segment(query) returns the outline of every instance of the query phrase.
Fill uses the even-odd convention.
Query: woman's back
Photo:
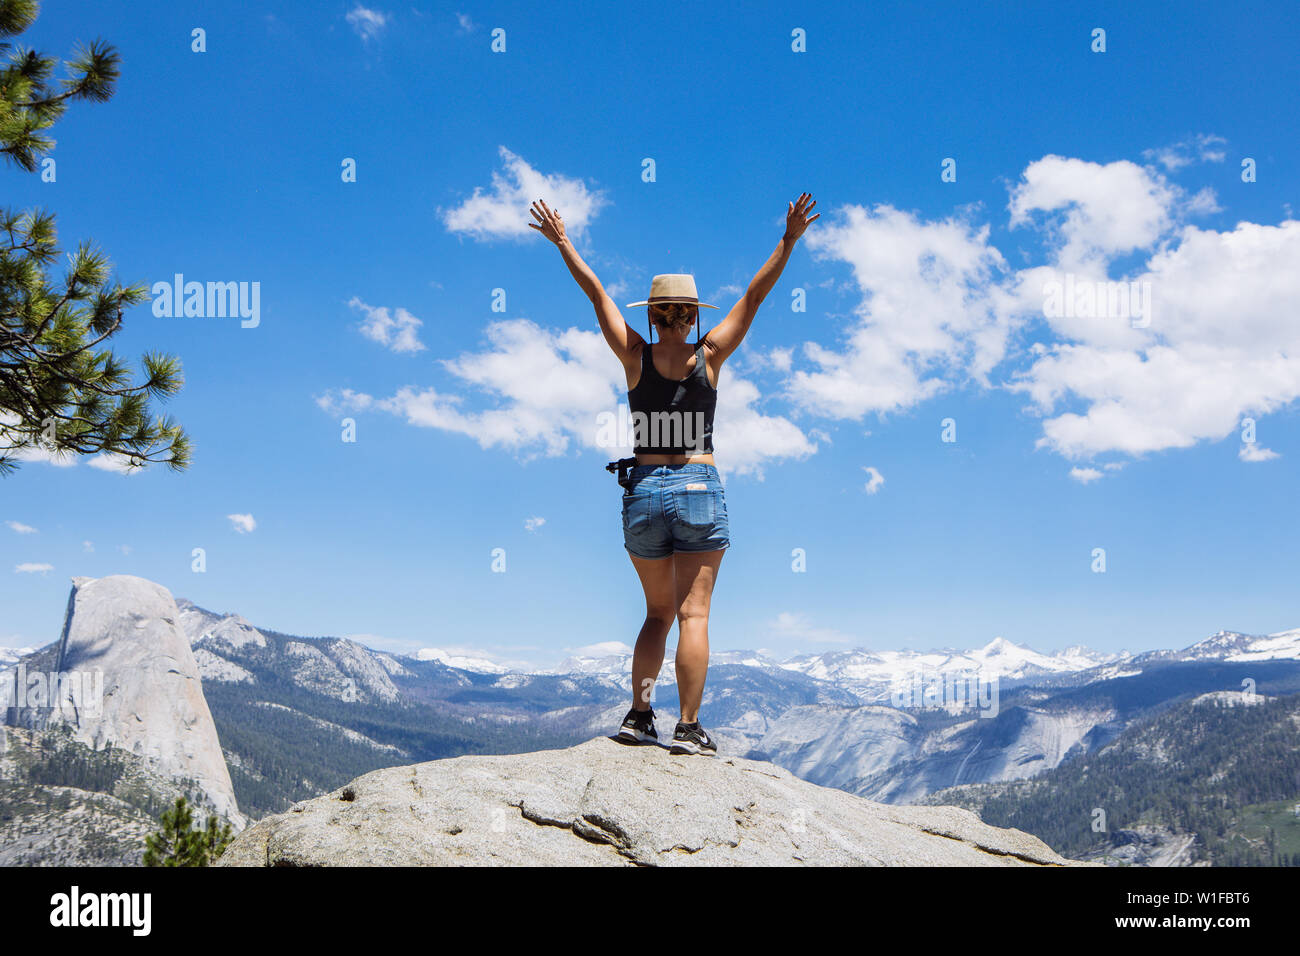
[[[683,379],[673,380],[663,375],[655,366],[652,349],[653,343],[647,342],[642,347],[640,376],[635,386],[628,391],[628,403],[634,430],[634,449],[636,454],[710,454],[714,451],[712,437],[717,390],[709,381],[704,343],[697,344],[693,367]]]

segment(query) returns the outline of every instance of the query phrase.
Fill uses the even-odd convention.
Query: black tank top
[[[678,381],[665,378],[655,367],[651,352],[652,343],[647,342],[642,349],[641,375],[636,386],[628,392],[628,402],[634,429],[634,449],[636,453],[689,455],[713,452],[712,433],[717,391],[709,382],[703,344],[697,344],[695,367],[685,379]]]

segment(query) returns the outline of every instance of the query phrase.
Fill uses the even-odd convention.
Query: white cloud
[[[852,205],[845,209],[839,225],[827,225],[804,238],[815,258],[849,263],[862,298],[840,351],[806,342],[802,352],[818,369],[813,371],[796,370],[789,379],[787,394],[797,404],[813,412],[836,418],[859,418],[867,413],[907,409],[951,387],[969,375],[981,380],[1004,356],[1009,328],[989,294],[995,276],[1006,267],[1001,254],[988,243],[989,226],[977,228],[955,218],[930,223],[887,205],[877,205],[874,210]]]
[[[730,307],[731,300],[737,300],[745,293],[745,288],[735,283],[728,283],[717,288],[711,295],[700,300],[701,301],[716,305],[722,308],[721,315],[726,316],[726,309]]]
[[[864,466],[862,469],[868,473],[868,480],[864,486],[864,491],[868,494],[876,494],[881,486],[885,483],[885,480],[879,471],[873,466]]]
[[[144,469],[140,467],[131,467],[129,463],[132,460],[130,456],[109,452],[104,452],[88,459],[87,463],[90,467],[100,470],[127,475],[133,475],[141,473]]]
[[[781,636],[804,641],[844,644],[853,642],[853,638],[848,635],[830,628],[814,627],[806,615],[781,611],[771,625],[771,629]]]
[[[804,459],[814,454],[818,447],[801,428],[785,416],[764,414],[759,408],[762,396],[758,387],[750,380],[728,373],[724,364],[723,373],[724,382],[720,380],[715,418],[714,444],[721,463],[719,470],[724,476],[729,473],[750,474],[762,480],[764,463]]]
[[[1242,443],[1238,454],[1241,461],[1253,463],[1267,461],[1281,457],[1278,453],[1255,443]]]
[[[410,424],[467,436],[485,449],[503,448],[525,459],[566,455],[573,446],[596,449],[612,458],[631,454],[631,445],[615,447],[600,445],[603,415],[617,419],[620,404],[626,405],[626,379],[600,333],[572,328],[556,333],[526,319],[495,321],[484,330],[490,347],[483,351],[440,361],[444,368],[466,385],[475,387],[497,403],[492,407],[469,409],[464,395],[431,387],[403,386],[387,399],[349,390],[331,391],[315,399],[326,412],[381,410],[401,417]],[[758,411],[759,391],[751,381],[729,373],[725,366],[715,416],[715,442],[721,454],[725,443],[727,472],[762,474],[762,465],[767,461],[806,457],[817,449],[789,419]]]
[[[568,649],[567,652],[579,657],[598,657],[628,655],[632,654],[634,649],[625,643],[617,641],[605,641]]]
[[[1200,137],[1202,141],[1199,146],[1198,156],[1202,161],[1213,162],[1222,162],[1226,157],[1226,151],[1214,145],[1206,145],[1206,141],[1212,140],[1219,144],[1226,144],[1227,140],[1221,137],[1216,136]]]
[[[469,15],[462,13],[456,13],[456,17],[458,25],[458,30],[463,33],[468,33],[473,31],[476,27]]]
[[[988,230],[957,219],[930,222],[886,206],[846,209],[839,225],[828,225],[805,238],[816,256],[849,263],[862,297],[854,324],[837,350],[810,343],[802,351],[814,370],[797,367],[789,377],[789,396],[813,414],[861,420],[868,413],[902,410],[970,380],[987,383],[990,370],[1007,361],[1009,378],[1002,386],[1029,398],[1030,411],[1044,417],[1040,445],[1075,461],[1114,451],[1132,456],[1224,439],[1242,417],[1280,411],[1300,397],[1300,323],[1293,322],[1294,304],[1300,300],[1300,223],[1290,219],[1274,226],[1241,221],[1229,232],[1199,229],[1185,220],[1214,206],[1212,193],[1191,196],[1152,169],[1126,161],[1103,164],[1051,155],[1029,164],[1008,198],[1009,225],[1034,227],[1046,244],[1047,263],[1013,271],[988,243]],[[1082,284],[1123,279],[1151,292],[1148,322],[1043,313],[1045,284],[1066,279]],[[1122,277],[1111,274],[1114,260],[1138,252],[1148,257]],[[1206,161],[1215,161],[1217,139],[1200,143]]]
[[[1009,204],[1010,224],[1013,228],[1035,220],[1035,212],[1056,214],[1054,220],[1043,224],[1048,236],[1056,245],[1055,263],[1066,270],[1086,271],[1089,263],[1103,262],[1113,256],[1150,247],[1171,224],[1171,209],[1180,192],[1150,170],[1125,160],[1104,164],[1050,155],[1031,163],[1023,172],[1021,181],[1013,188]]]
[[[23,563],[15,566],[14,573],[39,573],[43,574],[53,570],[53,565],[44,563]]]
[[[77,465],[78,457],[74,453],[66,452],[54,453],[41,446],[33,447],[29,446],[12,450],[5,450],[4,454],[18,461],[50,464],[59,467],[71,467]],[[0,410],[0,441],[8,442],[8,428],[20,422],[20,415],[6,410]]]
[[[10,520],[5,523],[10,529],[19,534],[33,534],[38,533],[38,529],[29,525],[16,521]]]
[[[1200,190],[1186,203],[1185,207],[1189,214],[1196,215],[1207,215],[1224,211],[1217,201],[1217,196],[1214,190],[1207,186]]]
[[[75,467],[85,456],[69,451],[54,452],[42,446],[33,447],[29,446],[6,453],[21,462],[42,463],[64,468]],[[89,465],[97,469],[123,473],[132,473],[143,469],[127,469],[126,464],[128,457],[109,452],[105,452],[87,459]],[[19,420],[16,414],[0,410],[0,441],[5,438],[6,426],[13,425]]]
[[[372,408],[376,404],[373,396],[348,389],[338,389],[328,391],[316,397],[315,401],[318,406],[329,414],[338,414],[343,412],[362,411]]]
[[[78,464],[78,455],[69,451],[52,452],[42,447],[26,447],[10,453],[18,461],[49,464],[58,467],[72,467]]]
[[[132,549],[129,545],[118,545],[118,551],[125,556],[130,554]]]
[[[442,213],[443,221],[449,232],[467,234],[477,239],[512,238],[538,234],[527,224],[536,222],[530,211],[530,204],[541,199],[560,215],[570,236],[581,234],[608,202],[601,191],[590,191],[581,180],[557,174],[542,174],[503,145],[499,149],[505,172],[493,171],[491,188],[475,187],[473,195],[457,206]]]
[[[231,523],[234,530],[239,533],[244,534],[250,533],[256,529],[256,522],[254,518],[251,514],[243,514],[235,513],[226,516]]]
[[[347,13],[345,18],[348,23],[363,40],[367,42],[374,40],[390,22],[391,18],[388,14],[359,5]]]
[[[1193,138],[1163,147],[1144,150],[1142,154],[1144,158],[1160,163],[1170,172],[1197,162],[1222,162],[1227,155],[1223,147],[1228,142],[1225,138],[1212,134],[1199,134]]]
[[[426,348],[418,339],[418,331],[423,322],[403,308],[373,307],[354,296],[347,304],[365,316],[359,328],[362,334],[397,353],[416,352]]]
[[[439,361],[452,375],[497,399],[497,408],[466,409],[464,396],[428,387],[404,386],[387,400],[354,394],[346,405],[341,395],[335,404],[362,410],[373,407],[401,416],[412,425],[436,428],[472,437],[483,448],[502,447],[523,453],[564,455],[572,441],[595,445],[598,413],[616,408],[616,385],[623,371],[598,333],[571,329],[556,335],[525,319],[494,322],[486,328],[489,349]]]
[[[1103,472],[1094,468],[1072,467],[1068,475],[1073,479],[1081,483],[1086,484],[1099,479],[1103,476]]]
[[[1188,225],[1151,257],[1138,281],[1149,281],[1155,289],[1152,324],[1127,345],[1064,342],[1042,348],[1040,357],[1009,387],[1027,394],[1041,414],[1052,415],[1062,403],[1083,407],[1046,418],[1041,443],[1068,458],[1084,458],[1110,450],[1133,455],[1220,440],[1234,431],[1241,418],[1279,411],[1300,397],[1300,325],[1293,320],[1294,304],[1300,300],[1300,221],[1286,221],[1277,226],[1240,222],[1232,232],[1205,231]]]
[[[88,540],[84,541],[82,546],[83,552],[88,553],[94,553],[94,546],[92,542]]]
[[[783,373],[788,373],[792,370],[794,348],[776,348],[769,349],[765,356],[761,355],[756,357],[756,361],[760,364],[764,362],[776,371]]]
[[[525,529],[531,532],[545,524],[546,519],[541,517],[530,517],[524,520]]]

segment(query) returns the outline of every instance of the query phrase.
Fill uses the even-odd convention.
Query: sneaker
[[[640,711],[633,708],[626,714],[616,738],[624,742],[637,743],[651,742],[658,743],[658,738],[654,723],[654,713],[652,708],[644,711]]]
[[[692,724],[687,724],[679,721],[674,732],[670,753],[677,754],[687,754],[716,756],[717,752],[716,741],[701,727],[698,720]]]

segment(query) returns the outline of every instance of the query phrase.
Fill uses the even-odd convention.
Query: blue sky
[[[1210,5],[1049,4],[708,5],[414,6],[322,4],[50,4],[21,42],[61,56],[99,35],[123,53],[119,91],[108,104],[74,104],[56,130],[57,182],[7,168],[0,172],[9,205],[54,209],[64,250],[91,237],[111,255],[122,281],[258,281],[261,323],[132,312],[115,348],[128,357],[156,347],[182,358],[187,386],[168,406],[194,438],[194,465],[183,475],[31,461],[3,482],[0,645],[38,645],[57,637],[70,576],[136,573],[210,608],[299,635],[352,635],[383,649],[453,648],[508,661],[550,663],[586,645],[634,640],[644,603],[620,536],[618,484],[602,468],[618,451],[594,446],[596,415],[625,401],[620,369],[555,248],[526,226],[528,202],[543,197],[564,214],[576,245],[619,304],[645,298],[653,273],[692,272],[717,322],[779,241],[788,202],[810,190],[820,212],[721,378],[716,441],[734,535],[715,590],[711,643],[784,655],[839,648],[973,647],[1000,636],[1047,652],[1081,642],[1103,650],[1184,646],[1222,627],[1260,633],[1298,626],[1300,396],[1300,225],[1297,221],[1296,23],[1279,4],[1241,12]],[[1044,314],[1045,282],[1148,282],[1151,320]],[[191,572],[192,548],[205,548],[207,572]],[[191,52],[192,28],[205,29],[207,52]],[[356,442],[341,441],[343,417],[356,419]],[[793,549],[805,549],[807,572],[791,571]],[[1105,548],[1106,573],[1093,572],[1093,549]],[[1242,442],[1244,418],[1256,420],[1255,443]],[[623,310],[642,331],[645,309]]]

